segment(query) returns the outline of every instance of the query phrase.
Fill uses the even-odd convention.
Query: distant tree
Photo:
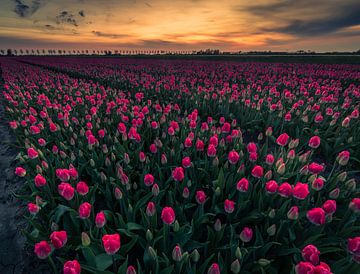
[[[8,56],[12,56],[13,54],[12,55],[12,50],[11,49],[7,49],[7,54]]]

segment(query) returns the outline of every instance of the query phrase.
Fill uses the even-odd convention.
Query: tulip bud
[[[270,135],[271,137],[273,132],[272,128],[273,127],[268,127],[265,133],[265,135],[269,137]]]
[[[122,195],[123,196],[121,189],[120,191],[120,188],[116,187],[114,191],[115,198],[118,200],[122,199]]]
[[[338,198],[340,193],[340,189],[338,188],[333,189],[329,194],[329,197],[332,199],[336,199]]]
[[[151,231],[148,229],[146,232],[146,238],[148,242],[149,240],[149,242],[153,239],[153,235]]]
[[[58,224],[54,222],[52,222],[51,227],[51,231],[57,231],[59,228]]]
[[[275,217],[276,213],[275,209],[271,209],[268,215],[269,217],[269,218],[273,219]]]
[[[152,193],[155,197],[159,195],[159,188],[158,184],[154,184],[152,187]]]
[[[94,160],[93,159],[90,159],[89,163],[90,161],[90,166],[92,167],[96,167],[94,166],[96,165]]]
[[[112,164],[109,158],[107,156],[105,160],[105,165],[106,167],[110,167]]]
[[[219,165],[219,161],[218,157],[215,157],[212,162],[213,166],[216,167]]]
[[[100,172],[100,178],[103,183],[106,182],[107,178],[107,176],[102,172]]]
[[[257,138],[260,142],[263,138],[263,133],[259,133],[259,134]]]
[[[230,268],[233,273],[239,273],[240,271],[240,263],[238,259],[237,259],[233,261],[231,265],[231,268]]]
[[[345,184],[346,188],[350,191],[355,191],[356,187],[356,183],[355,179],[352,179],[348,180]]]
[[[182,257],[182,252],[180,246],[176,245],[178,246],[175,246],[172,252],[172,257],[174,261],[179,262],[181,261]]]
[[[131,266],[128,266],[126,273],[127,274],[137,274],[137,273],[134,267],[130,265]]]
[[[268,180],[270,180],[272,177],[272,170],[268,170],[265,174],[264,177]]]
[[[288,219],[293,220],[297,220],[298,218],[298,207],[296,206],[292,206],[294,207],[291,207],[287,214]]]
[[[258,260],[258,264],[263,267],[264,267],[270,264],[271,262],[268,260],[263,258]]]
[[[157,258],[157,254],[155,250],[154,251],[153,247],[149,246],[148,251],[149,255],[151,259],[156,260]]]
[[[237,247],[235,254],[236,258],[240,260],[242,259],[242,255],[240,247]]]
[[[281,175],[283,175],[285,172],[286,167],[285,163],[282,163],[277,169],[277,173]]]
[[[81,235],[81,237],[82,245],[85,246],[85,247],[90,245],[91,241],[89,236],[86,232],[82,232]]]
[[[163,153],[161,156],[161,162],[163,165],[167,163],[167,159],[166,154]]]
[[[220,219],[216,219],[216,220],[214,224],[214,230],[218,232],[221,230],[222,225]]]
[[[345,171],[341,173],[337,176],[337,178],[340,182],[344,182],[346,180],[347,176],[347,172]]]
[[[124,155],[124,162],[127,164],[131,163],[130,162],[130,158],[128,154],[126,152]]]
[[[188,198],[190,193],[188,187],[185,187],[183,190],[182,197],[183,195],[183,198],[187,199]]]
[[[191,254],[190,256],[193,261],[194,263],[195,261],[195,263],[199,261],[200,257],[200,255],[198,251],[197,250],[196,248]]]
[[[270,236],[274,236],[276,232],[276,224],[274,224],[270,226],[267,230],[268,235]]]
[[[174,223],[173,230],[174,232],[178,232],[180,228],[179,222],[176,220]]]
[[[220,187],[218,187],[214,190],[216,191],[214,192],[216,196],[220,196],[221,195],[221,191]]]

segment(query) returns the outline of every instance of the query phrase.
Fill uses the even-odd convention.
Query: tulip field
[[[279,63],[115,58],[36,57],[19,57],[0,59],[3,80],[2,99],[9,125],[18,146],[15,175],[21,177],[24,183],[14,196],[26,206],[26,213],[20,217],[28,223],[24,233],[36,259],[48,262],[50,273],[76,274],[81,273],[111,274],[162,273],[294,273],[301,274],[360,273],[360,65]]]

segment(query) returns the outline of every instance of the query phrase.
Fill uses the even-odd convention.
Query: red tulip
[[[247,192],[248,190],[249,185],[249,181],[245,178],[243,178],[239,180],[237,184],[237,190],[241,192]]]
[[[89,218],[91,212],[91,208],[92,208],[91,204],[87,202],[82,203],[79,207],[78,212],[81,219],[85,219]]]
[[[334,200],[329,200],[325,201],[323,205],[322,206],[322,207],[326,213],[327,214],[331,214],[335,213],[336,209],[336,201]]]
[[[89,190],[89,188],[87,184],[85,182],[81,181],[77,183],[76,188],[76,189],[79,194],[83,196],[87,194]]]
[[[360,213],[360,198],[353,198],[349,205],[349,208],[355,212],[356,213]]]
[[[65,263],[63,267],[63,273],[66,274],[80,274],[81,272],[81,268],[79,262],[76,260],[72,260],[74,261],[69,261],[65,262]]]
[[[151,174],[146,174],[144,177],[144,182],[146,186],[150,186],[153,185],[154,181],[154,176]]]
[[[314,136],[312,137],[311,137],[308,144],[310,147],[315,149],[319,147],[320,145],[320,137],[318,136]]]
[[[302,252],[302,256],[306,262],[307,261],[310,262],[314,265],[318,265],[319,263],[319,257],[320,253],[318,249],[313,245],[307,245],[307,246],[303,248]]]
[[[97,214],[95,218],[95,221],[96,225],[98,228],[102,228],[105,225],[106,221],[106,217],[103,211],[102,211],[98,213]]]
[[[46,185],[46,180],[42,175],[38,174],[37,174],[34,179],[34,180],[36,187],[40,187]]]
[[[289,136],[288,134],[284,133],[282,134],[277,138],[276,143],[280,146],[286,146],[288,142]]]
[[[26,174],[26,170],[24,168],[20,167],[16,167],[15,172],[16,175],[20,177],[24,177]]]
[[[294,186],[293,191],[293,196],[298,199],[301,200],[303,200],[309,195],[308,184],[299,182]]]
[[[173,223],[175,220],[175,214],[174,210],[170,207],[164,207],[161,214],[161,217],[164,223],[169,225]]]
[[[253,177],[257,178],[261,178],[263,175],[263,168],[261,166],[257,165],[252,169],[252,173],[251,171]]]
[[[308,211],[306,217],[307,215],[308,220],[312,223],[316,225],[321,225],[325,223],[325,211],[321,208],[313,208]]]
[[[197,191],[196,194],[196,200],[198,204],[204,204],[206,200],[206,195],[204,191],[200,190],[201,191]]]
[[[314,266],[309,262],[301,262],[297,264],[295,268],[295,273],[298,274],[314,274]]]
[[[40,242],[35,244],[34,251],[38,258],[43,259],[47,258],[51,252],[51,246],[46,241],[42,241]]]
[[[181,167],[176,167],[172,172],[172,176],[175,181],[179,182],[183,180],[185,176],[184,173],[184,169]]]
[[[121,245],[120,240],[120,236],[117,232],[116,234],[107,234],[102,237],[102,242],[105,250],[107,254],[112,255],[116,253],[120,248]]]
[[[283,183],[279,186],[278,191],[279,195],[283,197],[289,197],[291,196],[293,191],[292,187],[289,183],[285,182]]]
[[[27,152],[28,156],[30,159],[34,159],[38,157],[38,152],[33,148],[28,148]]]
[[[37,204],[32,203],[28,203],[27,206],[28,210],[31,214],[35,215],[39,212],[40,208]]]
[[[247,227],[245,227],[240,234],[240,239],[244,242],[250,242],[253,236],[253,230],[251,228]]]
[[[62,247],[66,244],[67,240],[67,232],[65,231],[55,231],[51,233],[50,237],[52,245],[57,249],[61,248]]]
[[[226,213],[231,213],[235,210],[234,209],[235,202],[228,199],[226,199],[224,203],[224,209]]]
[[[75,189],[68,183],[63,182],[58,185],[58,191],[61,196],[65,199],[69,201],[72,200],[72,199],[74,196]]]
[[[240,157],[238,153],[237,152],[233,150],[234,151],[230,151],[228,155],[228,159],[231,164],[235,164],[239,161]]]
[[[220,274],[221,272],[220,273],[220,268],[218,264],[217,263],[213,263],[208,270],[208,272],[206,273],[211,274]]]

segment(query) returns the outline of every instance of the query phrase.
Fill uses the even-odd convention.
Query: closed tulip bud
[[[85,246],[85,247],[90,245],[91,241],[89,236],[86,232],[82,232],[81,235],[81,237],[82,245]]]
[[[147,241],[150,241],[148,242],[152,241],[153,237],[153,233],[148,229],[146,232],[146,237]]]
[[[161,156],[161,162],[163,165],[167,163],[167,159],[166,154],[163,153]]]
[[[286,167],[285,163],[282,163],[277,169],[277,173],[281,175],[283,175],[285,173]]]
[[[244,242],[250,242],[253,236],[253,230],[251,228],[247,227],[245,227],[240,234],[240,239]]]
[[[265,135],[269,137],[270,136],[272,136],[273,131],[272,127],[268,127],[265,133]]]
[[[131,213],[133,212],[133,208],[131,204],[129,202],[128,207],[128,212]]]
[[[193,262],[195,262],[195,263],[199,261],[200,257],[200,255],[197,249],[195,249],[191,254],[190,256]]]
[[[58,224],[54,222],[52,222],[51,225],[51,231],[57,231],[59,228]]]
[[[237,247],[235,254],[236,258],[240,260],[242,259],[242,255],[240,247]]]
[[[41,174],[42,172],[42,168],[38,165],[36,165],[36,169],[37,173]]]
[[[134,267],[130,265],[131,266],[128,266],[126,273],[127,274],[137,274],[137,273]]]
[[[214,224],[214,230],[218,232],[221,230],[222,226],[220,219],[216,219],[215,223]]]
[[[173,230],[174,232],[178,232],[180,228],[179,222],[176,220],[174,223]]]
[[[100,178],[102,182],[106,182],[107,178],[108,177],[104,174],[106,173],[100,172]]]
[[[289,143],[289,148],[292,149],[296,148],[299,144],[299,139],[293,139],[295,140],[291,140]]]
[[[270,236],[274,236],[276,232],[276,224],[274,224],[270,226],[267,230],[268,235]]]
[[[158,184],[154,184],[152,187],[152,193],[155,197],[159,195],[159,188]]]
[[[111,153],[111,160],[114,161],[116,160],[116,157],[114,153]]]
[[[172,252],[172,257],[174,261],[179,262],[181,261],[182,257],[182,252],[180,246],[176,245],[178,246],[175,246]]]
[[[329,194],[329,197],[332,199],[336,199],[338,198],[340,193],[340,189],[338,188],[333,189]]]
[[[96,167],[94,166],[96,165],[94,160],[93,159],[90,159],[89,163],[90,161],[90,166],[92,167]]]
[[[296,206],[292,206],[294,207],[291,207],[287,214],[288,219],[293,220],[297,220],[298,218],[299,213],[298,212],[298,207]]]
[[[270,170],[266,172],[264,176],[267,180],[270,180],[271,179],[273,174],[272,175],[272,170]]]
[[[220,196],[221,195],[221,191],[220,187],[217,187],[215,190],[215,194],[216,196]]]
[[[259,133],[259,134],[257,138],[260,142],[263,138],[263,133]]]
[[[185,187],[183,190],[182,194],[183,198],[187,199],[188,198],[190,193],[188,187]]]
[[[80,149],[78,153],[79,157],[83,157],[83,151],[81,150]]]
[[[207,274],[220,274],[221,272],[220,273],[220,268],[218,264],[217,263],[213,263],[209,268]]]
[[[115,198],[118,200],[122,199],[122,195],[123,196],[121,189],[120,191],[120,188],[116,187],[114,191]]]
[[[271,262],[269,260],[262,258],[258,260],[258,264],[263,267],[264,267],[270,264]]]
[[[130,158],[128,154],[126,152],[124,155],[124,162],[127,164],[131,163],[130,162]]]
[[[287,158],[291,160],[295,158],[296,155],[294,150],[293,149],[289,151],[287,155]]]
[[[147,205],[146,212],[147,216],[149,216],[150,217],[155,215],[156,211],[156,207],[154,202],[150,201]]]
[[[103,144],[102,147],[102,152],[105,154],[109,153],[108,152],[108,148],[106,144]]]
[[[231,264],[231,267],[230,268],[233,273],[239,273],[240,271],[240,263],[238,259],[234,260]]]
[[[337,176],[337,178],[340,182],[344,182],[346,180],[347,176],[347,172],[345,171],[341,173]]]
[[[215,168],[216,167],[219,165],[219,160],[217,156],[213,159],[212,164]]]
[[[350,191],[355,191],[356,187],[356,183],[355,179],[352,179],[348,180],[345,184],[346,188]]]
[[[112,165],[111,161],[107,156],[105,159],[105,165],[106,167],[110,167]]]
[[[271,209],[269,212],[268,217],[269,215],[269,218],[273,219],[275,217],[276,213],[275,209]]]
[[[155,250],[154,251],[153,247],[149,246],[148,251],[149,255],[151,259],[156,260],[157,258],[157,254]]]
[[[138,187],[137,183],[135,181],[132,185],[132,186],[135,191]]]

